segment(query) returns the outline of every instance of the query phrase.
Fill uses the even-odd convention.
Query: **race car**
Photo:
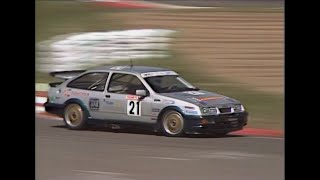
[[[156,67],[138,66],[104,66],[87,70],[51,72],[50,74],[54,77],[63,79],[62,81],[49,83],[48,97],[45,105],[45,111],[62,117],[66,126],[70,129],[75,130],[85,129],[92,124],[97,125],[101,125],[115,129],[127,126],[144,127],[149,128],[166,136],[182,136],[186,134],[208,134],[224,135],[230,132],[240,130],[247,125],[248,117],[248,113],[240,102],[232,98],[215,93],[201,90],[185,80],[176,72],[169,69]]]

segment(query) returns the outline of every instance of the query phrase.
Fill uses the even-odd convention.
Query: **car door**
[[[152,123],[150,116],[151,116],[151,109],[152,100],[149,96],[142,98],[135,95],[136,90],[147,90],[139,78],[135,74],[125,73],[120,73],[112,73],[105,95],[106,98],[103,109],[106,114],[114,120],[125,121]]]

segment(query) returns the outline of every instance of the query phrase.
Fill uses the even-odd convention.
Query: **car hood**
[[[232,104],[240,104],[240,102],[234,99],[216,93],[200,90],[198,91],[189,91],[179,92],[165,93],[161,93],[161,95],[172,98],[177,99],[191,103],[201,107],[205,107],[220,106]]]

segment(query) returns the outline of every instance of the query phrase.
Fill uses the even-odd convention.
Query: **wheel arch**
[[[80,99],[74,98],[70,98],[72,99],[68,99],[64,104],[64,108],[68,105],[74,103],[80,105],[80,107],[84,110],[88,117],[91,117],[88,109]]]
[[[164,108],[163,108],[158,115],[157,119],[156,128],[155,126],[156,130],[160,130],[160,123],[163,116],[165,112],[170,111],[168,110],[173,110],[179,112],[184,118],[184,114],[182,112],[181,108],[180,108],[176,106],[168,106]]]
[[[159,122],[164,114],[166,112],[170,110],[174,110],[178,112],[183,116],[184,116],[183,112],[182,112],[181,108],[180,108],[176,106],[168,106],[164,108],[160,111],[160,112],[157,118],[157,122]]]

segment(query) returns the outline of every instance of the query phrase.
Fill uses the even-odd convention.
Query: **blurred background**
[[[229,96],[241,100],[251,115],[248,127],[278,129],[283,129],[284,119],[284,2],[280,0],[151,0],[147,1],[121,0],[36,0],[36,83],[47,83],[54,80],[47,74],[52,71],[85,69],[101,65],[114,64],[129,64],[131,58],[135,65],[144,65],[166,67],[176,71],[189,81],[200,88]]]

